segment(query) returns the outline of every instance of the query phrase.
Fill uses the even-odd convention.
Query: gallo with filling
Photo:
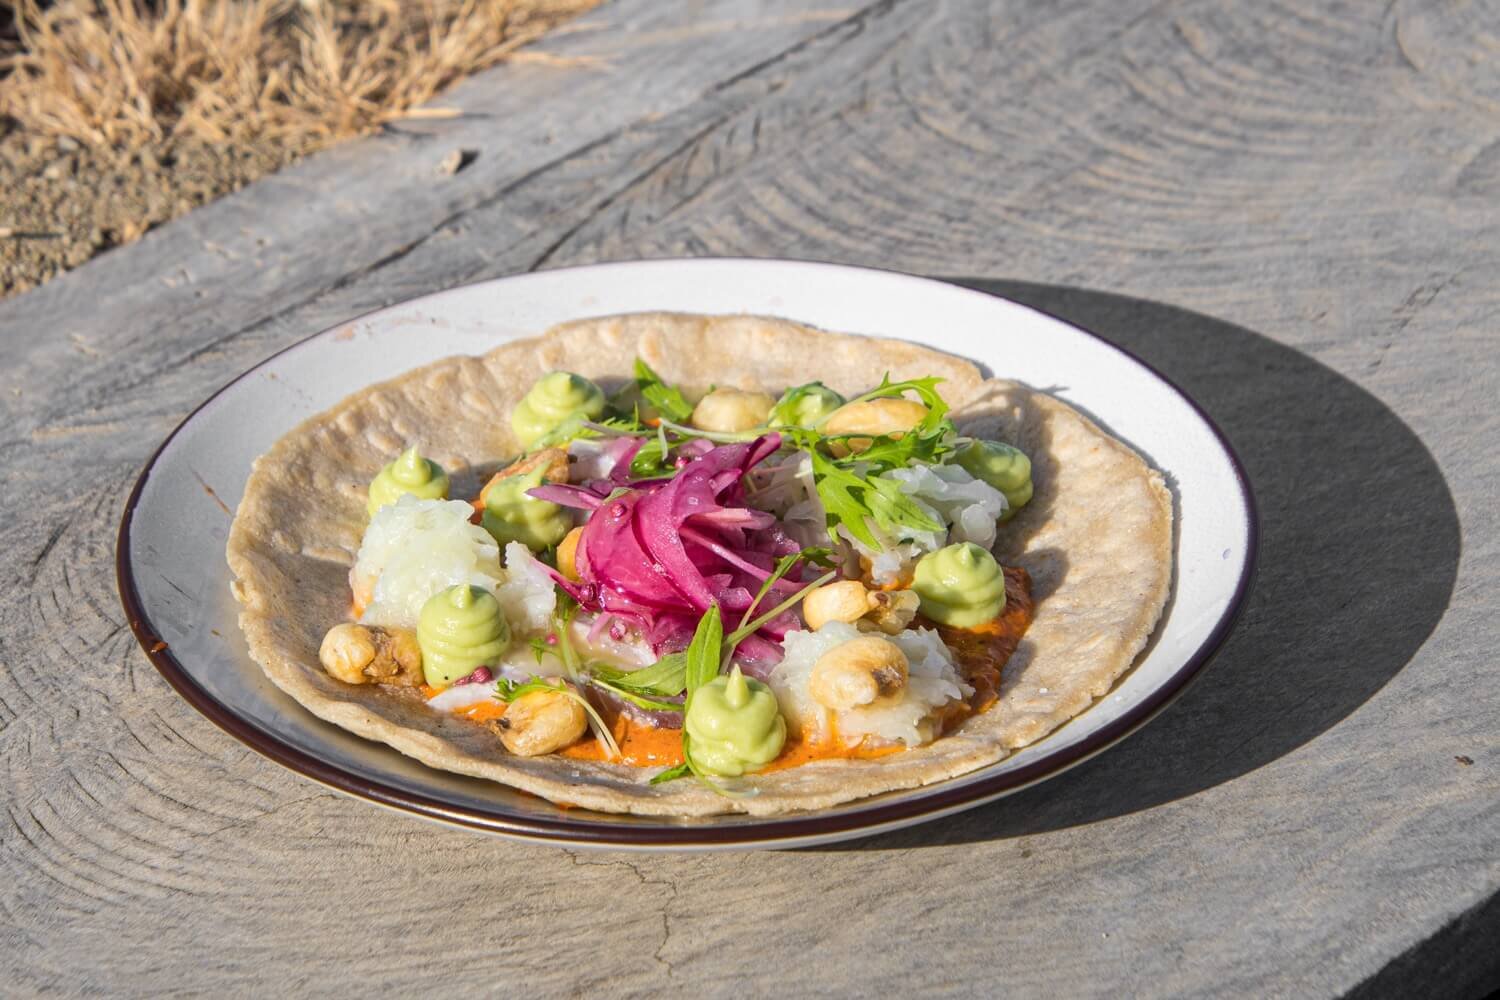
[[[991,552],[1006,523],[1032,496],[1031,461],[1013,445],[959,436],[934,378],[884,383],[849,401],[817,381],[789,388],[781,395],[718,387],[696,398],[637,361],[633,381],[611,400],[590,380],[569,372],[549,372],[530,389],[511,418],[526,453],[496,474],[471,501],[448,499],[450,478],[412,444],[369,484],[369,521],[350,580],[355,621],[332,626],[319,653],[325,670],[340,682],[405,688],[432,708],[488,727],[508,753],[604,760],[650,769],[655,783],[689,775],[725,791],[726,779],[838,757],[876,757],[932,742],[997,701],[1004,666],[1032,619],[1032,600],[1025,570],[1001,566]]]

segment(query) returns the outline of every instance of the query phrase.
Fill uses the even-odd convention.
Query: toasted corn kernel
[[[573,697],[558,691],[533,691],[518,698],[510,704],[495,726],[504,745],[510,752],[519,756],[535,756],[555,752],[577,741],[587,729],[587,717],[583,708]]]
[[[899,697],[906,687],[909,674],[909,665],[906,655],[891,640],[871,634],[847,641],[823,654],[814,665],[809,682],[809,691],[814,700],[830,709],[847,710]]]

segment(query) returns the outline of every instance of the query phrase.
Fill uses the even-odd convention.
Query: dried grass
[[[506,58],[565,19],[597,4],[598,0],[160,0],[62,0],[45,9],[32,0],[15,4],[17,41],[0,60],[0,112],[32,136],[74,139],[101,152],[162,148],[184,138],[209,143],[272,143],[302,151],[366,131],[411,112],[461,77]]]

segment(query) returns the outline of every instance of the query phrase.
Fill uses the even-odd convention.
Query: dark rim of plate
[[[1050,777],[1097,754],[1140,728],[1179,696],[1219,650],[1242,612],[1254,578],[1259,548],[1259,519],[1254,496],[1242,462],[1219,427],[1197,402],[1154,367],[1131,352],[1046,311],[952,282],[917,278],[1019,305],[1075,329],[1147,370],[1185,402],[1212,432],[1233,468],[1247,515],[1247,553],[1232,599],[1206,639],[1171,677],[1115,720],[1076,744],[1046,752],[1019,768],[968,781],[950,780],[892,798],[876,797],[861,805],[858,801],[831,812],[813,812],[750,820],[739,817],[733,825],[685,824],[664,816],[660,821],[623,823],[580,810],[578,816],[548,817],[466,807],[360,776],[306,753],[231,711],[200,686],[158,637],[143,607],[131,568],[130,530],[135,510],[154,465],[173,440],[208,404],[274,359],[331,331],[321,331],[287,346],[230,381],[201,403],[172,431],[147,461],[125,504],[117,540],[117,585],[130,628],[152,664],[176,691],[211,722],[265,757],[320,783],[376,803],[443,822],[507,836],[561,843],[632,848],[772,846],[871,834],[982,803]],[[735,258],[689,258],[652,263],[733,262]],[[831,265],[840,269],[919,277],[896,271]],[[397,306],[387,306],[338,325],[337,329]],[[604,264],[563,270],[596,270],[620,265]],[[787,261],[828,267],[827,262]]]

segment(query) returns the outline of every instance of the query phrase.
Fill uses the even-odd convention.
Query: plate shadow
[[[1013,300],[1084,328],[1144,359],[1194,398],[1220,426],[1247,468],[1260,510],[1260,564],[1252,595],[1237,627],[1198,681],[1157,719],[1111,750],[1043,784],[957,816],[826,850],[905,848],[1002,839],[1088,824],[1174,801],[1244,775],[1304,745],[1355,711],[1402,669],[1433,631],[1450,601],[1460,554],[1459,518],[1440,468],[1416,434],[1371,393],[1298,351],[1225,321],[1160,303],[1069,287],[971,278],[948,278],[958,284]]]

